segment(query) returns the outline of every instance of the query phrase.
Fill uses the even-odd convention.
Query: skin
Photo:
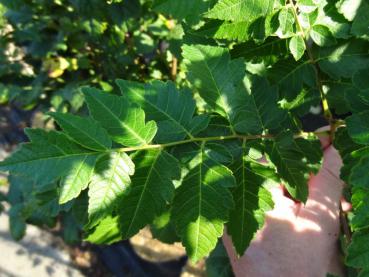
[[[232,243],[227,234],[223,235],[223,241],[229,255],[234,272],[236,276],[259,277],[297,276],[302,277],[325,277],[328,272],[340,276],[344,276],[339,255],[338,240],[340,229],[339,215],[343,184],[339,177],[342,161],[336,149],[331,145],[327,137],[322,137],[321,141],[324,152],[324,156],[322,168],[316,176],[312,175],[309,181],[309,196],[306,205],[295,202],[284,194],[283,186],[271,190],[275,206],[273,210],[267,213],[264,227],[258,232],[243,256],[238,258],[233,248]],[[349,208],[344,203],[344,209]]]

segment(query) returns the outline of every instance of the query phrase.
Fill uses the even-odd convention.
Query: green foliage
[[[48,1],[30,0],[9,1],[0,0],[0,103],[12,102],[25,109],[39,108],[47,109],[51,106],[56,110],[62,112],[68,111],[76,112],[82,107],[84,99],[78,87],[92,83],[101,88],[113,90],[109,84],[119,77],[134,80],[147,80],[153,78],[166,80],[171,78],[170,64],[173,60],[169,51],[160,41],[176,39],[176,29],[167,19],[152,11],[147,0],[118,1],[52,0]]]
[[[340,177],[347,183],[353,208],[350,225],[354,235],[347,252],[347,264],[368,273],[369,191],[368,187],[369,141],[367,117],[369,110],[368,82],[369,48],[366,10],[369,2],[348,0],[334,1],[272,1],[250,0],[186,1],[158,0],[152,2],[152,9],[168,16],[165,24],[174,24],[178,32],[168,48],[176,54],[182,69],[176,82],[154,81],[146,82],[149,76],[130,76],[116,82],[121,91],[121,95],[110,85],[85,77],[85,81],[104,88],[83,87],[82,91],[90,115],[82,117],[59,113],[49,113],[62,130],[27,129],[30,143],[25,143],[10,157],[0,163],[0,170],[10,172],[11,190],[8,197],[12,205],[11,229],[16,239],[23,235],[26,221],[52,225],[56,215],[71,216],[78,223],[86,240],[96,243],[112,243],[132,236],[148,224],[156,237],[168,242],[181,241],[193,262],[211,254],[213,260],[223,260],[223,255],[213,251],[226,226],[238,255],[244,253],[258,229],[263,226],[265,213],[274,207],[268,188],[279,182],[283,182],[292,198],[305,202],[308,196],[307,178],[319,169],[322,156],[320,144],[315,135],[302,130],[301,117],[307,114],[312,106],[322,106],[323,115],[334,131],[334,143],[344,162]],[[113,30],[114,20],[107,15],[105,2],[88,4],[84,1],[72,1],[74,9],[85,16],[96,13],[86,30],[91,34],[104,34]],[[110,7],[125,9],[125,14],[129,14],[128,0],[110,5],[108,11],[119,17]],[[106,59],[112,67],[125,65],[117,56]],[[141,1],[132,10],[148,9],[148,2]],[[118,74],[109,72],[103,79],[111,82]],[[145,34],[136,34],[141,42],[151,40]],[[102,55],[109,53],[109,43],[101,42],[107,45]],[[146,49],[147,45],[142,45],[136,49]],[[31,185],[23,185],[17,178]],[[48,214],[40,220],[41,213]]]

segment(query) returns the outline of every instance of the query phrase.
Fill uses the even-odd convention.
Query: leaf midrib
[[[141,207],[141,202],[143,198],[143,196],[147,188],[148,182],[148,181],[151,177],[151,175],[158,159],[161,153],[161,151],[158,151],[158,153],[153,162],[147,175],[147,177],[142,190],[140,194],[139,200],[137,203],[135,211],[130,224],[126,232],[126,234],[129,234],[133,225],[133,221],[134,222],[137,215],[138,211]]]
[[[173,122],[184,131],[189,138],[193,138],[193,137],[189,130],[186,129],[180,122],[175,119],[164,110],[160,109],[160,108],[149,101],[144,97],[141,94],[137,93],[137,95],[147,103],[158,111],[165,115],[167,118]]]
[[[104,110],[105,110],[114,118],[120,123],[118,124],[122,126],[126,129],[136,138],[141,142],[144,144],[147,144],[147,142],[137,133],[127,125],[117,116],[113,113],[111,111],[105,104],[98,99],[98,97],[94,97],[95,101],[96,101],[101,105],[103,106]]]

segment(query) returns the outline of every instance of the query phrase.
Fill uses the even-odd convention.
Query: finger
[[[326,126],[319,128],[314,132],[317,133],[318,133],[317,136],[319,139],[321,143],[322,149],[326,149],[330,144],[331,146],[331,140],[329,130],[330,132],[330,126]]]
[[[352,207],[352,204],[347,201],[342,196],[341,201],[341,205],[342,211],[346,213],[350,211],[351,211]]]
[[[281,209],[283,209],[293,207],[295,206],[295,202],[291,199],[285,196],[284,189],[285,188],[281,185],[279,186],[270,188],[270,193],[271,193],[274,204],[274,210]]]

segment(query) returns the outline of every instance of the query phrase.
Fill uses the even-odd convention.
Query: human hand
[[[243,256],[238,259],[233,248],[231,240],[227,235],[223,235],[223,241],[231,261],[234,272],[236,276],[276,277],[281,276],[326,276],[327,272],[342,276],[342,270],[339,259],[338,240],[340,229],[339,213],[343,184],[339,177],[342,161],[336,149],[331,145],[327,137],[322,137],[321,141],[324,151],[323,164],[317,176],[311,175],[309,182],[309,197],[305,205],[301,203],[297,203],[285,195],[282,187],[272,189],[271,191],[275,206],[273,210],[267,213],[264,227],[258,233]]]

